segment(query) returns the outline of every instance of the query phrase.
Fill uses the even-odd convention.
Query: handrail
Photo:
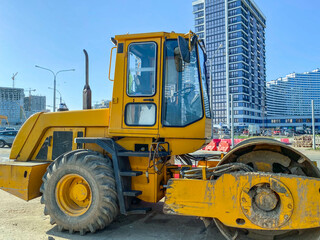
[[[112,55],[114,49],[118,48],[115,46],[116,47],[112,47],[111,50],[110,58],[109,67],[109,71],[108,78],[110,81],[114,81],[115,80],[110,78],[111,71],[112,57],[113,53]]]

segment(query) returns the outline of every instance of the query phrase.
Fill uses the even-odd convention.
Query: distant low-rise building
[[[287,127],[293,128],[300,127],[311,127],[312,123],[312,111],[311,100],[314,100],[316,118],[315,123],[317,127],[320,127],[320,70],[317,69],[310,72],[300,73],[294,73],[290,74],[285,77],[274,80],[267,83],[267,127],[271,127],[275,128],[278,127],[282,128]]]
[[[23,113],[24,97],[24,89],[20,88],[14,88],[0,87],[0,115],[4,115],[8,117],[8,120],[9,124],[14,125],[19,124],[24,121]]]
[[[25,114],[27,118],[34,114],[34,113],[41,112],[45,112],[46,110],[46,97],[44,96],[39,96],[31,95],[29,96],[24,98],[24,106]]]
[[[110,102],[112,101],[108,100],[101,100],[101,101],[95,104],[94,104],[93,108],[96,109],[105,108],[109,108]]]

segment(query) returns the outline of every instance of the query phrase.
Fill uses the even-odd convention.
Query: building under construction
[[[25,114],[27,118],[31,116],[33,114],[38,112],[42,112],[46,111],[46,97],[44,96],[39,96],[31,95],[29,96],[24,98],[24,106]]]
[[[22,123],[25,119],[23,115],[24,93],[24,89],[20,88],[14,88],[0,87],[0,115],[3,115],[8,117],[8,122],[12,125],[14,125]]]

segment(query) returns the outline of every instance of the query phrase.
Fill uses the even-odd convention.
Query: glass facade
[[[267,84],[267,127],[294,127],[306,125],[307,126],[311,126],[311,115],[312,109],[311,104],[311,100],[314,100],[316,121],[316,125],[319,126],[320,108],[320,70],[317,69],[310,72],[300,73],[292,73],[283,78],[278,78],[277,80],[269,81]]]
[[[195,19],[195,32],[201,38],[205,40],[208,57],[208,74],[212,69],[213,92],[212,94],[213,102],[214,124],[230,124],[230,94],[234,95],[234,116],[235,126],[241,127],[245,127],[253,123],[259,124],[263,126],[265,122],[266,70],[265,55],[265,35],[266,19],[256,5],[252,0],[197,0],[193,2],[193,12]]]

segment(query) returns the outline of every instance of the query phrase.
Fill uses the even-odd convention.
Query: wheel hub
[[[79,216],[83,214],[90,208],[91,202],[91,191],[90,186],[86,180],[82,176],[75,174],[69,174],[60,179],[57,184],[56,191],[56,195],[57,203],[61,210],[67,214],[71,216]]]
[[[88,196],[89,191],[88,186],[89,185],[81,183],[77,183],[77,184],[72,186],[71,188],[70,195],[71,198],[77,201],[84,201]]]
[[[240,201],[243,212],[248,219],[254,224],[263,228],[268,229],[275,229],[279,227],[285,223],[289,220],[292,214],[293,210],[293,198],[289,190],[283,183],[276,179],[270,177],[270,182],[249,182],[246,186],[242,191],[241,196],[241,201]]]
[[[255,202],[255,203],[259,209],[260,209],[267,212],[271,211],[275,209],[278,203],[278,198],[275,192],[270,189],[271,188],[264,187],[260,187],[255,191],[257,192],[254,198]]]

